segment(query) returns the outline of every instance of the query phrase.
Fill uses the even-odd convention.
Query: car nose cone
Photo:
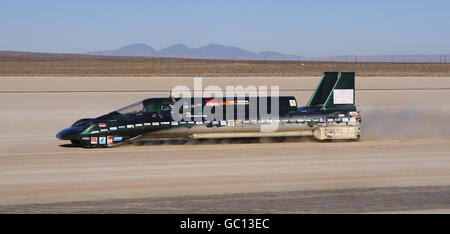
[[[69,140],[73,138],[76,134],[80,133],[83,128],[77,127],[69,127],[71,128],[67,128],[59,132],[55,137],[61,140]]]
[[[61,140],[68,140],[67,138],[69,134],[70,130],[70,129],[67,128],[59,132],[56,136],[56,138],[60,139]]]

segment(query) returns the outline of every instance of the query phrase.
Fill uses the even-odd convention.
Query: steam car
[[[69,140],[74,144],[78,144],[85,148],[117,146],[125,142],[131,142],[138,139],[161,138],[215,139],[232,138],[297,137],[301,136],[312,137],[320,141],[331,140],[359,140],[361,132],[361,123],[360,110],[355,104],[355,72],[325,72],[321,80],[306,106],[298,107],[296,98],[292,96],[268,97],[227,97],[219,98],[207,97],[183,99],[170,97],[146,99],[95,118],[84,118],[77,121],[67,128],[59,132],[56,137],[62,140]],[[206,108],[210,108],[207,114],[201,111]],[[276,107],[277,116],[272,115]],[[210,118],[213,112],[216,118]],[[262,113],[261,108],[266,109]]]

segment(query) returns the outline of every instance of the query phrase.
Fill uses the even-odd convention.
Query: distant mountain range
[[[252,52],[236,47],[227,46],[215,44],[211,44],[196,48],[190,48],[182,44],[177,44],[164,48],[160,50],[156,50],[150,46],[143,44],[132,44],[113,50],[84,53],[90,55],[115,56],[132,56],[155,57],[185,58],[194,58],[217,59],[244,59],[267,60],[298,60],[304,58],[303,56],[291,55],[285,55],[277,52],[267,51],[256,53]]]
[[[373,55],[369,56],[351,55],[335,56],[313,57],[308,57],[297,55],[288,55],[270,51],[266,51],[257,53],[248,51],[238,47],[227,46],[216,44],[211,44],[196,48],[190,48],[182,44],[177,44],[158,50],[155,49],[145,44],[140,43],[125,46],[117,49],[94,52],[89,52],[84,54],[90,55],[113,56],[130,56],[153,57],[184,58],[224,59],[259,60],[281,60],[316,61],[349,62],[389,62],[434,63],[450,63],[450,54],[428,54],[406,55]]]

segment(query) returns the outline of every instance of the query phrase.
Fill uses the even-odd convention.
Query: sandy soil
[[[169,89],[175,84],[191,84],[191,78],[113,78],[22,78],[0,77],[0,100],[2,129],[0,133],[0,212],[151,212],[192,211],[195,207],[204,212],[221,212],[225,211],[248,212],[409,212],[446,213],[450,208],[450,201],[441,198],[450,196],[450,103],[450,78],[357,78],[357,103],[363,108],[363,140],[359,142],[336,143],[300,142],[238,144],[164,145],[127,146],[109,149],[85,149],[59,146],[66,143],[55,139],[56,132],[82,117],[94,117],[141,99],[154,96],[166,96]],[[350,209],[339,207],[329,208],[328,203],[336,203],[333,199],[321,199],[324,192],[333,193],[337,190],[357,191],[365,188],[375,189],[402,188],[403,199],[412,199],[401,206],[394,206],[387,201],[372,209],[369,203],[366,207]],[[279,85],[283,95],[296,95],[299,104],[306,102],[317,82],[318,78],[276,78],[272,79],[240,78],[211,78],[204,80],[204,84],[231,85]],[[317,191],[307,195],[319,199],[316,207],[288,206],[284,209],[275,209],[267,203],[256,200],[244,209],[234,209],[233,197],[221,198],[216,196],[243,196],[247,201],[256,194],[263,198],[267,192],[278,194],[278,199],[270,200],[275,204],[285,201],[289,190],[304,195],[304,191]],[[152,205],[152,209],[140,210],[134,204],[135,199],[141,199],[139,205],[148,200]],[[191,200],[202,196],[203,203],[186,207],[182,201]],[[344,198],[352,205],[352,199],[358,192],[346,192]],[[417,193],[418,187],[424,196],[408,196]],[[49,209],[56,204],[60,204],[56,209]],[[115,209],[125,204],[124,210]],[[166,198],[174,202],[168,205]],[[86,205],[77,202],[91,202]]]

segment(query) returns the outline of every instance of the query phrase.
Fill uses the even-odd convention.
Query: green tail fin
[[[334,86],[328,96],[322,107],[322,110],[354,106],[355,104],[355,72],[342,72],[336,82]]]
[[[338,79],[338,72],[324,72],[322,79],[319,84],[315,90],[308,103],[307,106],[311,107],[314,106],[318,106],[323,105],[326,101],[330,92],[331,92],[335,84]]]

